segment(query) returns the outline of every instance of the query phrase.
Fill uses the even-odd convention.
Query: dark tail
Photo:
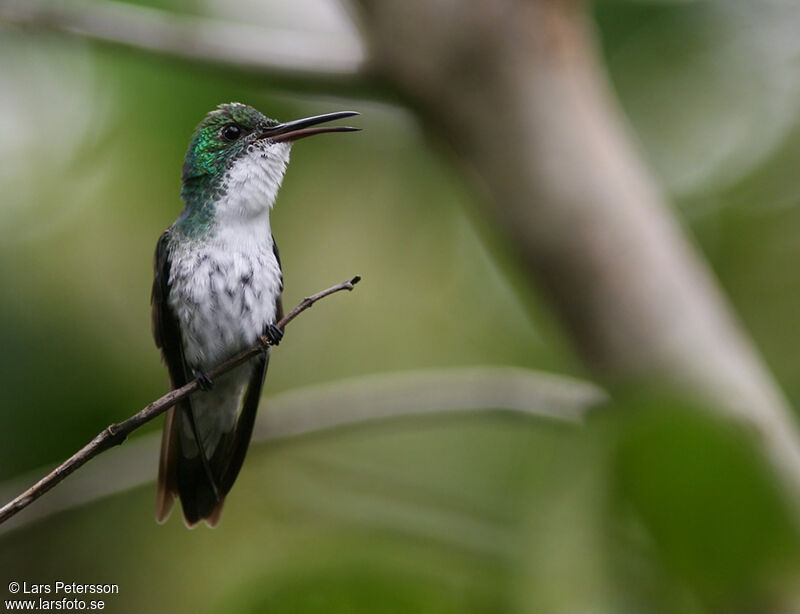
[[[183,453],[180,432],[192,432],[194,424],[190,402],[181,403],[168,411],[163,432],[159,468],[156,513],[156,520],[161,524],[169,517],[176,495],[181,501],[185,523],[191,528],[203,519],[209,527],[216,526],[221,515],[225,497],[230,490],[240,470],[247,452],[252,433],[268,360],[267,356],[259,356],[251,362],[253,370],[245,394],[235,428],[221,439],[210,458],[204,460],[202,447],[191,457]]]

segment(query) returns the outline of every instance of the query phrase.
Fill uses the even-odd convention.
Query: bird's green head
[[[235,160],[243,156],[259,135],[267,132],[269,128],[279,125],[277,121],[269,118],[253,107],[239,103],[227,103],[210,112],[196,128],[186,154],[182,177],[184,185],[200,179],[204,179],[221,177],[232,165]]]
[[[287,163],[292,142],[304,137],[327,132],[351,131],[357,129],[343,126],[317,126],[321,123],[358,114],[354,112],[339,112],[282,123],[270,118],[251,106],[235,102],[223,104],[209,113],[196,128],[185,157],[182,176],[182,196],[187,205],[196,205],[210,199],[218,199],[230,189],[231,177],[237,169],[246,171],[237,175],[252,175],[254,180],[268,179],[277,193]]]

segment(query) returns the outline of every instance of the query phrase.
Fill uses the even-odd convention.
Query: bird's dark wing
[[[188,370],[185,363],[179,325],[168,303],[170,267],[169,256],[169,229],[158,240],[155,254],[154,279],[151,298],[153,333],[156,345],[161,351],[168,370],[172,389],[181,387],[188,382]],[[176,417],[183,411],[191,411],[187,399],[168,410],[162,435],[161,453],[159,465],[156,518],[158,522],[164,522],[172,509],[177,488],[175,468],[177,455],[179,450],[178,440],[179,436]]]
[[[168,304],[170,265],[168,252],[169,230],[163,233],[158,242],[155,255],[155,273],[151,299],[153,335],[157,346],[161,351],[169,372],[170,378],[173,388],[180,387],[187,383],[189,371],[185,363],[181,336],[178,322]]]
[[[210,460],[211,466],[219,470],[221,476],[220,483],[220,491],[223,497],[229,492],[240,471],[250,443],[257,411],[269,361],[269,354],[262,354],[251,360],[252,372],[246,389],[243,398],[241,410],[233,433],[226,445],[221,445]],[[219,511],[211,516],[218,516]],[[219,507],[221,512],[221,503]]]

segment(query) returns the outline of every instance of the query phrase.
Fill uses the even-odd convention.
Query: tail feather
[[[161,449],[159,464],[156,511],[156,521],[161,525],[168,519],[174,504],[174,500],[177,489],[175,477],[175,455],[178,451],[176,437],[175,413],[180,410],[178,406],[168,409],[162,434]]]
[[[198,439],[189,439],[185,436],[194,426],[191,416],[192,406],[188,401],[169,410],[163,432],[157,496],[156,520],[162,524],[169,516],[176,496],[181,500],[185,524],[191,528],[203,519],[209,527],[215,526],[220,519],[225,497],[230,490],[241,468],[249,445],[268,361],[268,356],[255,358],[249,365],[252,370],[242,398],[241,407],[233,429],[214,437],[213,452],[207,457],[208,468],[201,457],[205,450],[199,451],[194,443]]]
[[[202,520],[212,516],[216,507],[221,504],[225,493],[215,491],[214,487],[199,456],[192,458],[183,456],[178,459],[176,466],[178,494],[182,505],[184,519],[188,527],[192,527]]]

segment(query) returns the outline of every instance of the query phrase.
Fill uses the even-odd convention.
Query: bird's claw
[[[204,371],[194,370],[193,373],[200,389],[204,391],[210,391],[214,386],[214,382]]]
[[[266,328],[264,335],[270,346],[277,346],[282,339],[284,334],[282,330],[273,324],[269,324]]]

